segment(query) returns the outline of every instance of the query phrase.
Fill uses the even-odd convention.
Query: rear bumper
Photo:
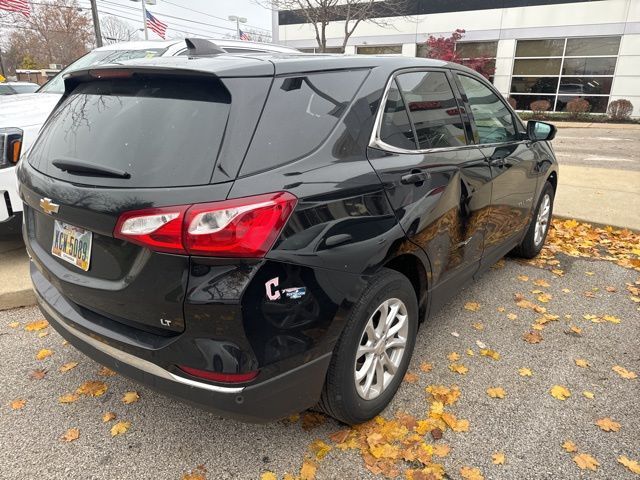
[[[108,367],[158,391],[207,409],[223,416],[249,422],[261,423],[279,419],[313,406],[319,399],[325,374],[331,358],[331,352],[298,367],[259,383],[246,386],[217,385],[199,381],[173,372],[159,365],[118,348],[115,342],[101,335],[98,329],[91,331],[86,328],[88,323],[41,273],[32,263],[31,275],[37,300],[41,310],[52,326],[70,343],[91,358]]]

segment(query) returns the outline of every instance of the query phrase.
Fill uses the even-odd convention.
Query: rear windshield
[[[35,168],[52,177],[80,184],[125,187],[156,187],[198,185],[209,183],[223,136],[230,108],[230,95],[218,80],[202,80],[159,78],[133,78],[129,79],[103,80],[80,84],[52,115],[28,156],[30,162]],[[128,179],[64,172],[51,164],[55,159],[76,160],[123,170],[131,175]]]

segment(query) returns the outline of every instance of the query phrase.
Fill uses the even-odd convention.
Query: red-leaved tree
[[[448,37],[434,37],[431,34],[425,43],[427,47],[426,52],[426,57],[451,62],[460,63],[478,72],[487,78],[494,74],[495,68],[495,63],[494,59],[486,57],[468,58],[463,58],[456,50],[456,45],[463,37],[465,33],[465,29],[457,29]]]

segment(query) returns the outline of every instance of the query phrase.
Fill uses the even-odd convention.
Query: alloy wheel
[[[534,242],[536,246],[539,246],[544,239],[548,227],[550,215],[551,206],[551,202],[549,194],[545,194],[541,203],[540,206],[536,221],[534,237]]]

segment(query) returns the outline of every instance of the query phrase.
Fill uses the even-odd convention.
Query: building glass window
[[[518,110],[530,110],[530,104],[537,100],[548,100],[552,111],[565,111],[568,102],[576,98],[583,98],[589,101],[592,113],[604,113],[607,107],[620,43],[620,37],[591,37],[587,38],[570,38],[535,40],[518,40],[511,81],[510,95],[516,102]]]
[[[402,45],[387,45],[385,46],[357,46],[357,54],[379,55],[386,54],[402,54]]]

